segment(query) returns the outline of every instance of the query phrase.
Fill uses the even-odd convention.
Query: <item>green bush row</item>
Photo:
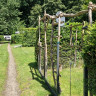
[[[22,46],[26,47],[29,46],[27,47],[34,46],[35,46],[36,42],[36,33],[35,32],[37,31],[30,31],[32,32],[28,31],[25,31],[25,32],[18,34],[13,34],[11,39],[11,43],[14,44],[19,44],[17,43],[22,44]]]
[[[92,25],[92,27],[89,26],[87,31],[85,33],[84,37],[83,52],[82,52],[85,65],[86,67],[87,65],[88,71],[88,88],[93,95],[96,96],[96,23]]]
[[[11,36],[11,43],[14,44],[22,43],[23,38],[22,34],[14,34],[12,35]]]
[[[75,62],[74,64],[75,58],[74,60],[75,54],[75,49],[77,49],[77,58],[76,56],[77,60],[78,60],[82,59],[80,53],[81,55],[81,46],[82,30],[82,26],[78,26],[77,28],[78,32],[77,33],[78,37],[77,40],[78,38],[77,43],[77,47],[75,47],[76,43],[76,28],[75,26],[72,30],[72,40],[73,46],[70,46],[70,26],[71,24],[74,25],[81,24],[77,22],[73,22],[75,23],[71,23],[69,25],[65,24],[65,27],[61,27],[61,33],[60,33],[62,37],[60,39],[60,47],[61,45],[60,49],[60,53],[59,51],[60,55],[60,63],[64,68],[69,67],[69,63],[71,62],[73,66],[75,66]],[[53,60],[55,66],[57,62],[57,38],[56,38],[58,35],[58,31],[56,27],[54,27],[53,39],[52,46],[51,45],[51,36],[52,28],[51,24],[48,24],[47,29],[47,49],[48,67],[52,66],[51,63],[52,62],[50,57],[51,55],[51,51],[53,51]],[[41,57],[42,60],[41,61],[43,67],[44,63],[44,46],[45,48],[44,39],[44,26],[41,22],[41,36],[40,40],[41,39],[40,41],[42,42]],[[36,45],[36,55],[37,53],[36,58],[37,58],[39,50],[39,49]],[[39,34],[37,31],[37,37],[38,38],[38,34]],[[77,66],[79,66],[78,62],[77,61]],[[38,39],[37,40],[37,44],[38,45]]]
[[[30,47],[31,46],[35,46],[36,42],[36,34],[33,30],[33,32],[25,32],[23,33],[22,46],[26,47],[26,46]]]

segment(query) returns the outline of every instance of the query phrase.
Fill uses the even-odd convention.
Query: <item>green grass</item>
[[[41,77],[38,71],[37,70],[35,59],[34,50],[36,49],[33,47],[28,47],[14,48],[13,46],[15,45],[12,45],[12,50],[13,54],[15,58],[15,60],[17,67],[17,80],[18,80],[21,91],[21,96],[49,96],[47,95],[51,94],[46,85],[44,81]]]
[[[2,91],[4,90],[5,82],[7,75],[6,77],[8,63],[8,57],[7,44],[4,44],[0,46],[0,96],[2,95]]]
[[[17,48],[13,48],[13,47],[12,45],[12,50],[14,55],[17,66],[18,77],[17,78],[19,82],[21,91],[21,96],[49,96],[49,93],[51,96],[51,94],[48,89],[44,81],[41,77],[37,70],[35,59],[34,50],[36,50],[32,47],[27,47]],[[81,68],[72,68],[72,87],[71,85],[72,91],[72,96],[83,96],[83,69]],[[60,73],[61,73],[60,82],[61,89],[62,91],[60,96],[70,96],[70,70],[68,67],[67,69],[63,69]],[[49,83],[50,83],[53,88],[54,86],[53,81],[52,74],[51,70],[49,70],[47,76],[48,76],[47,79]],[[31,72],[30,70],[31,68]]]
[[[72,68],[71,75],[71,93],[72,95],[71,96],[83,96],[83,68]],[[61,96],[70,96],[70,70],[69,68],[65,68],[67,69],[62,69],[64,70],[60,71],[61,78],[60,76],[60,81],[61,91],[62,91],[60,95]],[[53,77],[52,76],[52,72],[50,71],[48,71],[48,73],[47,77],[48,75],[47,79],[51,86],[54,87]]]

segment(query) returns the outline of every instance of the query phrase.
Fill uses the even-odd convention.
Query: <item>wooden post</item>
[[[40,41],[40,15],[39,18],[39,23],[38,21],[39,25],[39,43]]]
[[[72,46],[72,25],[71,23],[70,30],[70,46]]]
[[[39,17],[39,67],[38,65],[40,72],[41,70],[41,48],[40,35],[40,15]]]
[[[83,76],[84,80],[84,88],[83,86],[84,92],[84,96],[88,96],[88,69],[86,65],[84,67],[84,78]],[[84,32],[84,28],[82,31],[82,48],[83,46],[83,40]],[[83,21],[83,27],[85,27],[85,21]]]
[[[45,52],[44,55],[45,53],[44,60],[44,76],[46,79],[47,75],[47,45],[46,32],[46,10],[44,13],[45,18],[44,19],[44,27],[45,39],[44,37],[45,45]]]
[[[60,77],[59,70],[59,50],[60,38],[60,16],[59,16],[58,29],[58,35],[57,48],[57,91],[60,95],[61,90],[60,88],[59,75]]]
[[[50,42],[51,48],[51,62],[52,70],[53,78],[55,87],[56,89],[56,82],[54,72],[55,71],[54,68],[53,55],[54,54],[53,51],[53,40],[54,28],[54,20],[56,19],[53,19],[52,21],[52,25],[51,38]]]
[[[82,48],[83,46],[83,40],[84,32],[84,28],[82,31],[81,43]],[[85,27],[85,21],[83,21],[83,27]]]
[[[77,54],[77,27],[76,30],[76,36],[75,47],[75,61],[74,68],[76,66],[76,62]]]
[[[70,61],[70,96],[71,96],[71,67],[72,63]]]
[[[86,65],[84,67],[84,96],[88,96],[88,69]]]
[[[90,2],[89,3],[89,8],[88,12],[89,18],[89,23],[92,27],[92,6],[90,6],[94,3]]]

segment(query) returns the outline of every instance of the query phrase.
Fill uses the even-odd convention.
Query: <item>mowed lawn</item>
[[[53,96],[48,89],[48,88],[44,81],[41,77],[37,69],[35,59],[35,48],[33,47],[28,47],[14,48],[13,46],[15,45],[12,45],[12,48],[13,54],[15,58],[15,61],[17,66],[17,70],[18,76],[17,74],[17,79],[20,85],[21,92],[21,96]],[[72,94],[71,96],[83,96],[83,69],[82,67],[80,68],[72,68],[72,78],[71,76],[72,81],[71,82],[72,82],[71,86],[72,92],[71,90]],[[70,96],[70,69],[68,67],[67,69],[63,69],[60,73],[61,73],[60,81],[61,91],[62,91],[60,96]],[[50,83],[52,87],[54,87],[53,84],[52,72],[53,71],[49,70],[47,76],[48,76],[47,79],[49,83]]]
[[[82,67],[80,68],[72,68],[71,71],[71,96],[83,96],[83,68]],[[68,68],[66,68],[61,71],[60,72],[61,77],[60,78],[60,82],[61,92],[60,96],[70,96],[70,69]],[[52,76],[52,72],[50,71],[48,71],[48,75],[47,79],[51,86],[54,87],[53,77]]]
[[[15,60],[17,67],[17,80],[18,80],[21,91],[21,96],[49,96],[50,93],[50,96],[52,96],[49,90],[48,89],[47,84],[46,86],[45,82],[41,77],[38,71],[37,70],[35,59],[35,53],[34,55],[35,49],[34,47],[28,47],[14,48],[13,46],[15,45],[12,45],[12,50],[13,54],[15,58]]]
[[[9,54],[8,56],[7,45],[9,44],[2,44],[0,47],[0,96],[2,96],[2,92],[4,89],[5,84],[7,76],[7,72],[8,62],[8,58]]]

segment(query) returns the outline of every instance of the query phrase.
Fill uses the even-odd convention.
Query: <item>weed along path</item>
[[[8,48],[9,58],[8,73],[8,75],[6,83],[5,96],[20,96],[20,92],[18,84],[16,80],[16,65],[14,61],[14,57],[13,57],[11,49],[10,44],[8,44]]]

